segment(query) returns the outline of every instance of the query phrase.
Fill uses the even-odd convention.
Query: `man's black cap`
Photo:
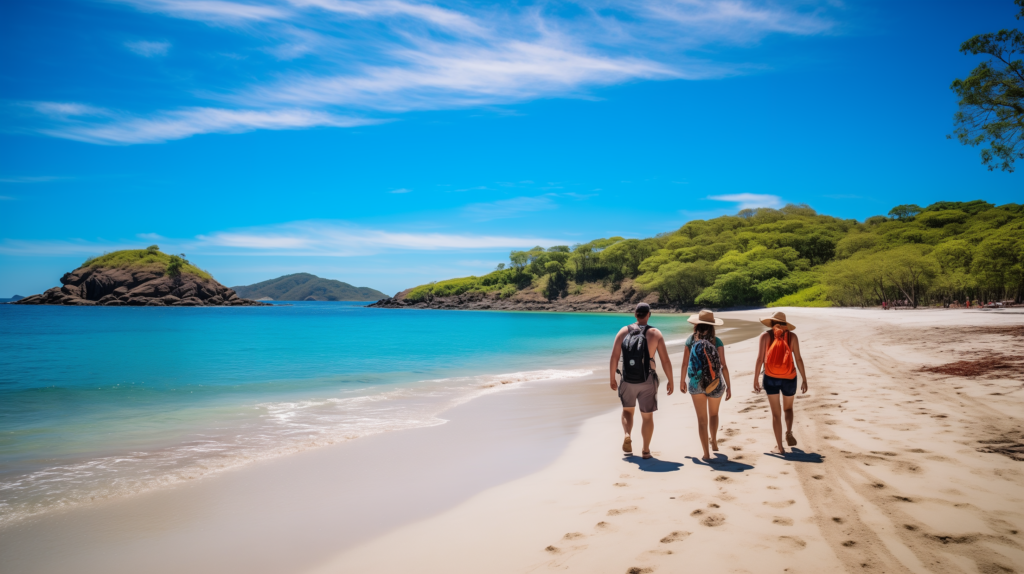
[[[645,302],[637,303],[635,314],[643,316],[650,314],[651,309],[649,304]]]

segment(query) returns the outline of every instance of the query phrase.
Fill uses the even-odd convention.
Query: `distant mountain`
[[[25,298],[17,294],[10,298],[0,298],[0,302],[14,302],[22,299]]]
[[[308,273],[296,273],[246,286],[233,287],[240,297],[280,301],[376,301],[387,297],[385,293],[366,287],[356,287],[340,281],[321,278]]]

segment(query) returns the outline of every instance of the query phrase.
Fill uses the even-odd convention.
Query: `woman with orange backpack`
[[[773,428],[778,446],[771,452],[786,455],[782,440],[781,410],[785,412],[786,428],[786,440],[789,446],[795,446],[797,441],[792,432],[793,422],[793,406],[797,385],[797,367],[802,379],[801,392],[805,394],[808,390],[807,379],[800,351],[798,337],[792,332],[796,327],[787,321],[784,312],[775,312],[770,317],[759,319],[762,323],[771,328],[759,337],[759,351],[754,372],[754,393],[760,392],[761,386],[758,378],[764,365],[763,385],[768,397],[773,419]],[[781,406],[779,396],[781,392],[782,398]]]

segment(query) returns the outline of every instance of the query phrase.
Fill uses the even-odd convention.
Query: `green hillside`
[[[509,265],[483,276],[454,279],[413,287],[405,298],[414,302],[475,291],[499,294],[503,298],[514,297],[519,291],[534,290],[553,300],[582,290],[582,284],[599,282],[613,292],[628,278],[642,291],[657,292],[662,303],[683,308],[701,306],[718,308],[748,305],[791,306],[872,305],[887,300],[907,300],[916,305],[936,304],[953,300],[1021,300],[1024,295],[1024,206],[1016,204],[997,206],[979,200],[968,202],[939,202],[922,209],[915,205],[896,206],[887,216],[877,215],[862,222],[820,215],[807,205],[742,210],[736,215],[689,222],[678,230],[643,239],[607,238],[583,244],[511,252]]]
[[[188,273],[206,279],[213,279],[209,273],[193,265],[184,258],[184,254],[180,255],[166,254],[160,251],[158,245],[152,245],[145,249],[133,250],[121,250],[88,259],[83,263],[82,267],[109,268],[122,268],[126,269],[159,267],[169,275],[177,275],[183,273]]]
[[[278,301],[302,301],[306,300],[327,301],[375,301],[387,297],[385,293],[366,287],[356,287],[340,281],[321,278],[308,273],[297,273],[247,286],[232,287],[240,297],[255,299],[268,298]]]

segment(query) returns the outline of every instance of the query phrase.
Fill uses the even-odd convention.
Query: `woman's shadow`
[[[784,456],[774,452],[764,453],[765,455],[790,461],[810,463],[824,463],[824,455],[806,452],[801,449],[795,448],[791,448]]]
[[[646,472],[670,472],[677,471],[684,465],[681,463],[661,460],[655,457],[645,459],[640,456],[632,455],[626,455],[623,460],[637,465],[640,470]]]
[[[708,467],[713,470],[724,472],[743,472],[755,468],[751,465],[730,460],[728,456],[719,452],[715,452],[711,461],[706,461],[696,457],[688,457],[694,464]]]

